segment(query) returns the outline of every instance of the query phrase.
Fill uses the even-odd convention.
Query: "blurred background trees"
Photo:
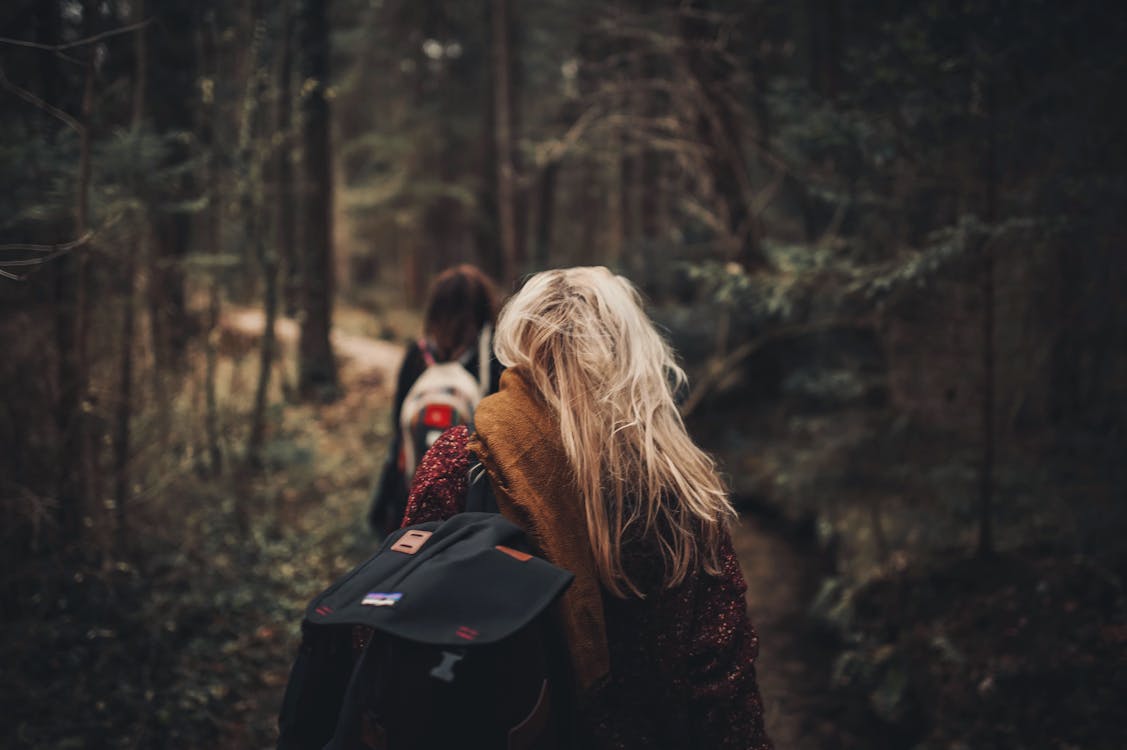
[[[0,12],[0,179],[0,383],[0,509],[4,567],[71,556],[109,565],[158,522],[160,499],[236,478],[239,496],[259,470],[287,471],[279,446],[282,403],[331,401],[343,392],[331,345],[335,309],[366,314],[376,335],[406,339],[433,273],[459,261],[481,264],[509,291],[525,273],[550,266],[605,263],[642,285],[694,378],[683,407],[698,438],[720,456],[740,502],[811,527],[843,577],[857,582],[929,560],[1030,549],[1087,556],[1123,580],[1123,441],[1127,422],[1127,268],[1121,207],[1127,198],[1125,13],[1116,3],[1033,0],[575,1],[260,0],[10,0]],[[261,309],[267,335],[244,340],[222,323],[227,310]],[[14,573],[0,587],[6,613],[43,583]],[[301,328],[294,358],[273,331],[288,316]],[[238,365],[249,354],[249,383]]]
[[[4,301],[13,352],[5,367],[24,397],[9,405],[11,481],[44,502],[33,515],[73,540],[112,476],[127,475],[129,426],[143,414],[121,401],[150,401],[159,412],[182,390],[187,350],[212,347],[218,311],[228,301],[299,315],[302,330],[297,391],[331,397],[337,381],[328,347],[332,297],[369,306],[390,292],[398,304],[418,304],[432,273],[457,261],[477,262],[508,285],[535,267],[606,262],[641,282],[704,377],[688,411],[734,397],[741,403],[774,402],[787,393],[841,403],[841,388],[893,417],[892,424],[934,427],[974,453],[979,508],[988,508],[1019,443],[1090,458],[1084,439],[1121,434],[1124,417],[1122,321],[1119,202],[1123,188],[1122,109],[1111,95],[1125,65],[1114,41],[1125,19],[1101,3],[897,2],[854,8],[829,0],[801,4],[704,2],[520,3],[369,2],[215,4],[152,0],[148,3],[12,2],[4,15],[5,240]],[[102,434],[116,419],[117,467],[107,472]],[[250,420],[259,445],[264,395]],[[995,545],[987,526],[979,543],[985,553]],[[266,337],[262,365],[276,356]]]

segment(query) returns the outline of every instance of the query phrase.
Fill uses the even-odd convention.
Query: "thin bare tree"
[[[303,311],[299,347],[299,390],[304,398],[334,398],[338,390],[337,370],[330,339],[334,290],[332,233],[332,207],[333,187],[330,142],[328,85],[330,70],[330,38],[327,18],[329,2],[320,0],[304,0],[300,20],[300,44],[304,84],[308,90],[303,92],[304,187],[302,200],[305,216],[305,230],[303,254]]]
[[[113,447],[115,517],[119,549],[124,549],[127,540],[126,527],[130,480],[130,459],[131,423],[133,408],[133,386],[135,317],[136,260],[142,255],[147,220],[143,212],[138,212],[132,245],[127,245],[122,284],[122,310],[118,397],[116,402]],[[147,50],[146,27],[140,24],[135,32],[134,48],[135,66],[131,124],[131,133],[135,158],[139,149],[144,111],[147,70]],[[144,0],[137,0],[134,10],[135,16],[139,21],[144,15]],[[138,181],[134,175],[133,180],[134,200],[140,200]]]

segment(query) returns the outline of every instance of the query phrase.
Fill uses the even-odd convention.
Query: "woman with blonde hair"
[[[643,310],[639,294],[629,282],[601,267],[547,271],[533,276],[500,312],[494,350],[506,369],[498,392],[479,403],[472,431],[460,426],[446,432],[424,457],[413,483],[404,525],[443,519],[462,511],[470,481],[489,481],[501,514],[524,529],[546,558],[576,575],[558,610],[558,621],[568,649],[574,713],[570,736],[575,747],[620,748],[769,748],[755,672],[758,638],[746,614],[745,587],[728,530],[735,514],[712,460],[690,441],[672,397],[685,378],[670,349]]]

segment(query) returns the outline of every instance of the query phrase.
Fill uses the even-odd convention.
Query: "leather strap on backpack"
[[[470,512],[499,513],[499,508],[493,489],[490,477],[472,451],[469,455],[469,462],[465,511]]]

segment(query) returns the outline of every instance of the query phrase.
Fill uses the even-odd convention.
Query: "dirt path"
[[[393,343],[344,331],[334,327],[331,337],[332,346],[341,366],[341,379],[346,387],[352,382],[393,384],[403,353],[403,347]],[[261,309],[253,308],[231,307],[224,312],[220,325],[221,329],[241,335],[253,342],[261,336],[265,326],[265,316]],[[300,330],[296,319],[280,316],[275,325],[275,332],[284,359],[293,359],[299,342]]]
[[[790,542],[782,533],[766,526],[756,518],[745,515],[732,535],[748,587],[749,612],[760,634],[761,652],[757,667],[759,683],[765,706],[768,731],[778,750],[822,750],[849,746],[836,727],[833,718],[837,708],[827,689],[832,653],[830,647],[809,630],[805,615],[817,584],[816,566],[810,555]]]

